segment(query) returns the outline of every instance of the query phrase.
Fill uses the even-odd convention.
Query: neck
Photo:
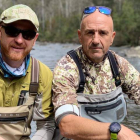
[[[6,59],[2,57],[3,59],[10,67],[15,68],[19,68],[22,64],[24,60],[15,61],[13,60]]]

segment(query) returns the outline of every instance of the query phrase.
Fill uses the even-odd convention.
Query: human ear
[[[1,40],[1,35],[2,33],[1,32],[2,26],[0,26],[0,38]]]
[[[79,28],[77,32],[78,34],[79,41],[81,44],[81,30]]]
[[[115,30],[112,34],[111,39],[110,45],[112,45],[116,34]]]
[[[33,46],[34,46],[37,39],[39,35],[39,33],[36,33],[36,35],[34,39]]]

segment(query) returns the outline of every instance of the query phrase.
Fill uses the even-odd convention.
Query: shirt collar
[[[12,73],[17,75],[21,75],[25,73],[25,61],[23,61],[22,65],[20,67],[16,68],[14,68],[10,66],[5,62],[4,63],[8,70],[12,72]]]
[[[87,64],[87,63],[91,66],[93,66],[97,68],[104,64],[105,61],[108,55],[108,53],[106,53],[103,59],[100,63],[95,63],[90,60],[84,53],[82,47],[81,45],[81,47],[77,49],[79,50],[78,53],[80,60],[81,58],[82,63]]]

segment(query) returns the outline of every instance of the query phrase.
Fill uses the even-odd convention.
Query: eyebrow
[[[107,33],[110,32],[104,29],[94,30],[96,29],[86,29],[85,32],[94,31],[94,32],[99,31],[103,31]]]

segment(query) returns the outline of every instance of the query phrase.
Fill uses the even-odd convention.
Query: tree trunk
[[[41,11],[41,13],[42,17],[41,15],[42,19],[42,29],[45,30],[45,15],[44,8],[45,4],[44,6],[44,0],[41,0],[41,8],[42,6]]]

